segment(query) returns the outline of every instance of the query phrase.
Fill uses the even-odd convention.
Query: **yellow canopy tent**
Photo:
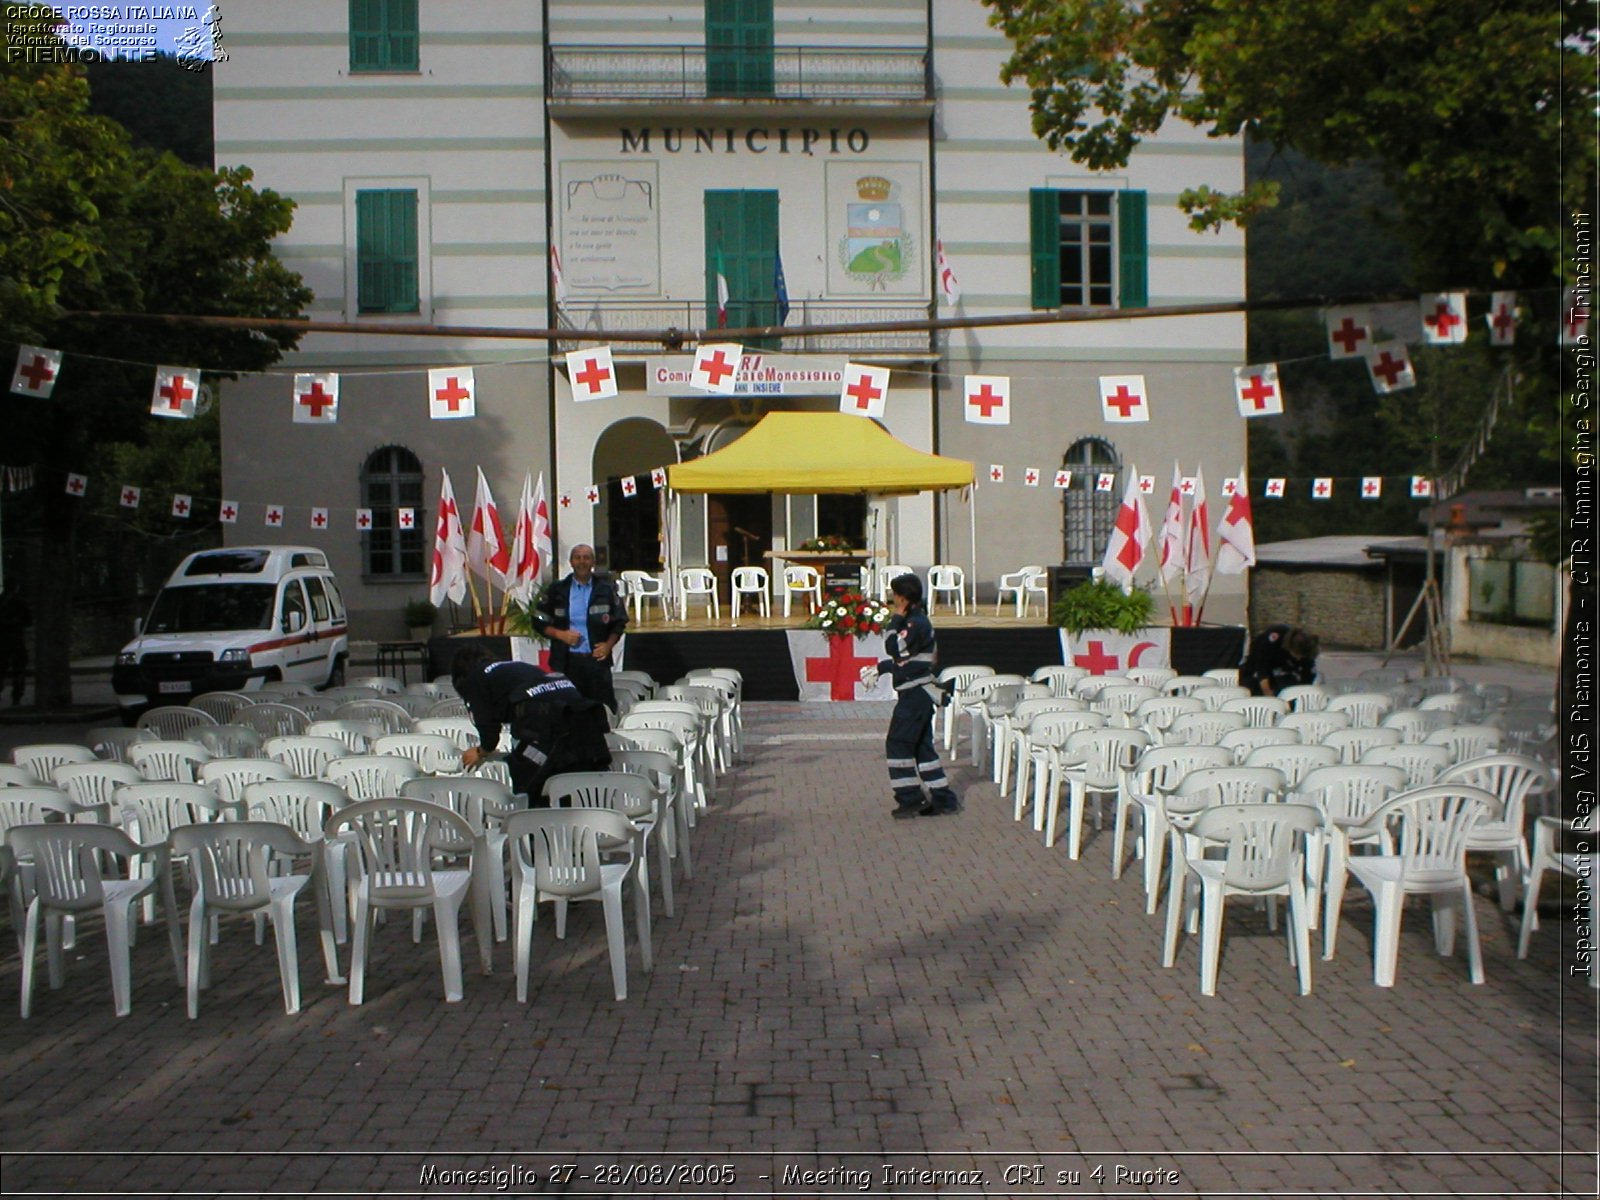
[[[920,452],[899,441],[872,420],[837,412],[771,412],[733,444],[701,458],[668,466],[668,483],[675,491],[693,493],[839,493],[906,494],[964,488],[975,481],[971,462]]]

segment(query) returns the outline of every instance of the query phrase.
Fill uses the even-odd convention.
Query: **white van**
[[[348,654],[347,613],[324,551],[300,546],[247,546],[204,551],[190,555],[178,566],[156,599],[137,636],[118,654],[111,679],[119,704],[127,714],[151,705],[183,704],[198,693],[220,690],[254,690],[273,680],[332,686],[342,682]]]

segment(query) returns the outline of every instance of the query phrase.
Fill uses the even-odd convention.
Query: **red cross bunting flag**
[[[410,530],[416,528],[416,509],[412,507],[404,507],[396,509],[396,526],[402,530]]]
[[[1432,484],[1430,479],[1426,477],[1413,475],[1410,480],[1410,495],[1414,498],[1427,498],[1432,496]]]
[[[1215,569],[1218,575],[1237,575],[1256,563],[1252,513],[1246,475],[1242,466],[1234,490],[1230,495],[1217,529],[1218,541]]]
[[[284,512],[281,506],[268,504],[264,516],[264,524],[269,527],[281,527],[284,523]]]
[[[566,354],[567,370],[574,401],[584,402],[614,397],[619,394],[611,349],[608,345],[571,351]]]
[[[1416,387],[1415,375],[1405,344],[1397,339],[1373,347],[1365,359],[1375,391],[1379,394],[1387,394]]]
[[[60,351],[28,345],[21,345],[10,389],[15,393],[36,398],[49,398],[59,374],[62,355]]]
[[[66,494],[81,497],[86,493],[88,478],[82,474],[68,473],[66,477],[65,488]]]
[[[338,414],[339,376],[334,373],[302,373],[294,375],[293,423],[320,424],[336,424]]]
[[[192,496],[177,494],[173,498],[171,508],[171,515],[176,518],[188,519],[192,509]]]
[[[1144,375],[1124,376],[1099,376],[1099,385],[1104,419],[1109,422],[1149,422],[1149,412]]]
[[[964,379],[965,418],[968,423],[999,425],[1010,425],[1010,376],[966,375]]]
[[[1254,366],[1248,366],[1234,369],[1235,390],[1240,416],[1248,418],[1276,415],[1284,412],[1283,399],[1276,362]]]
[[[1361,483],[1360,494],[1363,499],[1375,500],[1381,498],[1382,490],[1382,476],[1363,476]]]
[[[651,469],[651,479],[652,485],[657,491],[667,486],[668,477],[666,468],[664,466]]]
[[[1230,477],[1223,480],[1220,491],[1223,496],[1230,497],[1240,490],[1240,480],[1236,477]]]
[[[1039,485],[1041,473],[1039,468],[1033,467],[1028,467],[1024,469],[1023,481],[1025,486],[1036,487]]]
[[[1270,477],[1265,480],[1264,491],[1264,497],[1281,499],[1285,496],[1286,480],[1282,477]]]
[[[621,483],[621,489],[624,496],[630,498],[635,497],[637,493],[637,480],[635,476],[631,475],[627,475],[622,478]]]
[[[1371,314],[1367,309],[1354,307],[1335,307],[1327,310],[1326,321],[1330,359],[1345,359],[1363,356],[1373,343]]]
[[[1060,632],[1063,660],[1068,665],[1082,667],[1092,675],[1120,673],[1135,667],[1170,667],[1171,629],[1164,627],[1147,627],[1129,634],[1103,629],[1091,630],[1078,635],[1069,634],[1064,628]]]
[[[572,498],[570,493],[564,492],[558,496],[558,505],[563,509],[570,508],[572,504]]]
[[[689,381],[691,387],[714,394],[731,395],[735,393],[736,378],[742,359],[742,348],[737,344],[724,343],[720,344],[702,344],[697,347]]]
[[[1498,346],[1510,346],[1514,344],[1517,321],[1517,293],[1513,291],[1492,292],[1488,314],[1484,315],[1491,345]]]
[[[372,529],[372,510],[368,508],[358,508],[355,513],[355,528],[362,533]]]
[[[1138,489],[1141,495],[1153,495],[1156,484],[1155,478],[1153,474],[1141,474],[1137,477]]]
[[[1126,586],[1132,585],[1136,570],[1145,557],[1147,545],[1151,539],[1153,528],[1143,497],[1138,488],[1138,474],[1134,472],[1130,474],[1123,500],[1118,511],[1102,564],[1105,576],[1113,582]]]
[[[1312,480],[1311,497],[1315,500],[1327,500],[1331,498],[1333,491],[1333,479],[1329,477],[1317,477]]]
[[[1101,493],[1109,493],[1114,490],[1115,472],[1101,472],[1096,475],[1095,491]]]
[[[157,366],[150,411],[152,415],[169,418],[192,419],[195,414],[201,372],[195,369],[165,366]]]
[[[988,476],[991,483],[1002,483],[1004,480],[1004,466],[999,464],[993,464],[989,467]]]
[[[853,415],[881,419],[884,415],[890,375],[890,369],[846,362],[843,373],[839,411]]]
[[[1419,310],[1425,343],[1438,345],[1465,343],[1467,337],[1466,296],[1464,292],[1424,293],[1419,298]]]
[[[1197,622],[1203,613],[1203,604],[1209,590],[1211,567],[1211,534],[1209,510],[1202,467],[1197,467],[1192,496],[1192,504],[1185,542],[1185,594]]]
[[[596,484],[590,484],[587,488],[585,494],[585,498],[591,506],[596,506],[600,503],[601,497],[601,490]]]
[[[1587,331],[1590,314],[1589,291],[1585,287],[1581,298],[1577,287],[1566,287],[1563,292],[1560,314],[1561,323],[1560,342],[1561,346],[1581,346],[1587,344]]]
[[[309,519],[310,528],[317,531],[326,529],[329,521],[329,513],[327,507],[312,507]]]
[[[1068,469],[1060,469],[1055,472],[1054,481],[1054,487],[1058,489],[1067,489],[1071,487],[1073,475],[1072,471]]]
[[[431,419],[461,419],[475,417],[475,385],[473,367],[429,369],[428,373],[429,413]]]
[[[119,502],[122,507],[133,508],[138,508],[140,503],[141,489],[133,486],[124,486],[121,491]]]
[[[224,498],[219,504],[218,519],[220,523],[231,524],[237,523],[239,514],[239,506],[237,502]]]

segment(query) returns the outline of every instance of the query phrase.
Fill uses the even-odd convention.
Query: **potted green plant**
[[[403,619],[412,641],[425,642],[431,636],[433,627],[438,614],[438,608],[426,599],[407,601],[403,608]]]
[[[1129,635],[1148,625],[1154,608],[1152,597],[1147,591],[1137,588],[1127,592],[1113,583],[1102,580],[1083,583],[1065,591],[1059,596],[1052,610],[1052,621],[1076,637],[1089,630],[1106,629]]]

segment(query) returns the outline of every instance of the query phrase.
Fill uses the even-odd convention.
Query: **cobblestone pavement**
[[[1424,909],[1408,912],[1396,987],[1384,991],[1370,982],[1370,908],[1358,886],[1348,896],[1338,958],[1316,963],[1313,995],[1299,996],[1282,940],[1244,903],[1231,909],[1217,998],[1198,995],[1198,945],[1186,940],[1176,970],[1160,968],[1160,919],[1144,915],[1138,871],[1109,879],[1109,834],[1091,834],[1078,864],[1012,820],[994,785],[963,767],[966,810],[954,819],[893,821],[881,752],[886,704],[749,705],[747,760],[724,778],[694,838],[695,878],[679,882],[677,918],[656,917],[653,976],[630,949],[630,1000],[612,1000],[599,910],[579,905],[563,944],[544,918],[535,936],[532,997],[515,1003],[510,948],[498,945],[492,977],[478,975],[469,949],[464,1002],[444,1004],[431,931],[415,946],[400,921],[379,928],[364,1006],[322,982],[308,905],[301,925],[303,1012],[283,1014],[271,947],[254,948],[246,924],[226,926],[198,1021],[188,1022],[162,936],[147,930],[136,945],[133,1014],[114,1019],[99,928],[87,921],[62,991],[39,988],[33,1019],[17,1019],[18,960],[8,936],[0,971],[0,1122],[5,1190],[433,1193],[507,1190],[556,1194],[836,1195],[875,1192],[1014,1195],[1123,1194],[1596,1194],[1596,1002],[1585,985],[1560,981],[1555,914],[1519,963],[1511,921],[1480,897],[1487,982],[1472,987],[1463,961],[1434,955]]]

